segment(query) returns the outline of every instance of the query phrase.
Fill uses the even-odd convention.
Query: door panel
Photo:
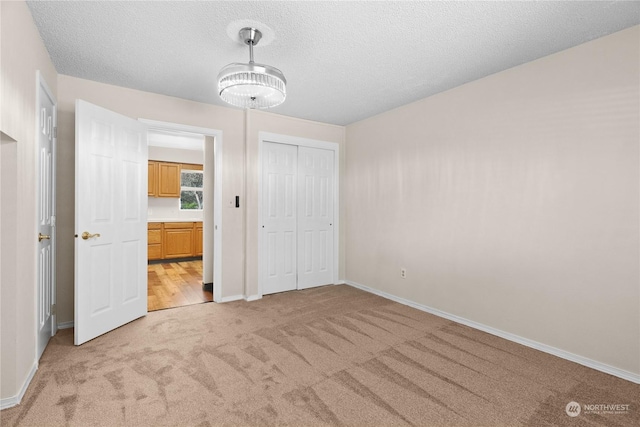
[[[271,143],[264,143],[265,151],[262,178],[267,187],[263,193],[263,205],[266,209],[262,224],[264,236],[263,242],[264,248],[262,252],[266,258],[263,272],[263,294],[267,294],[296,289],[296,212],[297,208],[296,201],[297,147],[290,145]]]
[[[141,244],[140,240],[131,240],[129,241],[124,241],[122,245],[122,249],[120,257],[124,277],[135,277],[140,265],[146,263],[146,260],[141,260]],[[133,286],[123,282],[122,284],[123,304],[134,303],[140,298],[140,291],[142,287],[137,285]]]
[[[54,234],[55,211],[54,176],[54,154],[55,136],[54,132],[55,122],[55,103],[41,81],[38,85],[39,112],[38,121],[38,172],[39,176],[38,187],[38,222],[37,227],[38,233],[45,237],[39,239],[38,250],[37,295],[38,302],[37,307],[37,357],[40,358],[50,338],[55,330],[52,309],[54,302],[53,288],[54,272],[54,248],[53,244]]]
[[[113,280],[111,272],[107,267],[113,263],[112,244],[107,244],[103,245],[92,245],[88,250],[91,262],[90,267],[91,267],[89,277],[92,282],[101,282],[108,286],[95,287],[91,293],[91,305],[90,316],[94,316],[112,308],[112,299]]]
[[[147,240],[147,150],[145,126],[134,120],[83,101],[77,100],[76,105],[76,208],[75,277],[75,330],[74,343],[78,345],[147,314],[146,290],[147,284],[146,262]],[[82,238],[83,231],[94,235]]]
[[[298,223],[298,277],[297,288],[301,289],[333,283],[333,234],[334,188],[333,184],[334,170],[334,151],[315,148],[303,147],[298,147],[298,183],[299,208]]]

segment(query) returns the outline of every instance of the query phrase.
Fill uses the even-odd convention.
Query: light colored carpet
[[[329,425],[377,426],[388,425],[517,426],[572,425],[640,426],[640,386],[364,292],[345,285],[323,287],[268,296],[259,301],[195,305],[153,313],[79,347],[74,347],[72,330],[63,330],[52,339],[21,405],[0,412],[2,425],[82,425],[178,425],[183,426],[236,425],[289,425],[296,426]],[[625,414],[582,414],[572,419],[564,411],[570,401],[586,404],[630,404]]]

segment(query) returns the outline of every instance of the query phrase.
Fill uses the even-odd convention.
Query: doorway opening
[[[147,136],[149,152],[148,237],[148,311],[170,308],[219,300],[220,291],[221,235],[220,231],[221,203],[221,152],[222,136],[220,131],[177,124],[140,119],[148,128]]]

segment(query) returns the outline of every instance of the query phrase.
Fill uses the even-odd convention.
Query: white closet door
[[[298,253],[297,261],[298,269],[298,279],[297,288],[301,289],[333,283],[333,243],[334,181],[334,151],[300,146],[298,150]]]
[[[262,180],[263,184],[262,204],[263,208],[263,246],[262,250],[263,260],[263,294],[268,294],[296,289],[296,204],[297,146],[274,143],[264,143]]]

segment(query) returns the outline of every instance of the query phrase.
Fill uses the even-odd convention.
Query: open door
[[[145,315],[147,311],[147,196],[148,151],[145,126],[137,121],[81,100],[76,100],[75,192],[75,289],[74,344],[78,345]]]
[[[56,332],[54,308],[55,300],[55,259],[54,255],[55,221],[55,180],[56,106],[56,101],[39,71],[37,75],[38,107],[37,121],[38,157],[38,188],[37,192],[38,214],[37,230],[38,234],[37,309],[37,358],[40,359],[50,339]]]

